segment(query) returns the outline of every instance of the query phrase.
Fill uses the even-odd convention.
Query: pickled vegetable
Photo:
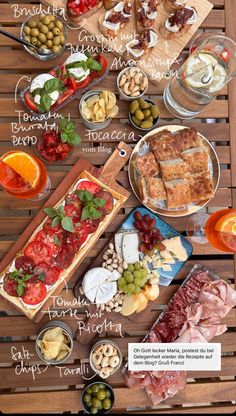
[[[83,402],[86,410],[91,414],[96,414],[101,411],[104,410],[110,410],[112,406],[112,392],[110,387],[103,383],[96,383],[85,389],[83,396]]]

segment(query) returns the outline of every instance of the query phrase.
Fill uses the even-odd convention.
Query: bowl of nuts
[[[137,67],[133,67],[129,68],[126,68],[121,71],[118,76],[117,81],[117,86],[120,96],[120,98],[125,100],[130,101],[134,99],[142,97],[146,92],[148,88],[148,78],[146,74],[142,70]]]
[[[120,367],[122,363],[122,354],[120,349],[117,344],[112,341],[108,340],[102,340],[95,343],[91,350],[89,359],[91,368],[97,373],[99,377],[105,379],[114,374]]]

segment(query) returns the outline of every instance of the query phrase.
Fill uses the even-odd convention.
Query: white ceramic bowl
[[[132,68],[136,68],[143,73],[144,76],[148,78],[144,71],[137,67],[126,67],[120,72],[117,78],[117,90],[118,88],[120,98],[127,101],[132,101],[135,99],[142,98],[140,97],[144,96],[147,91],[149,83],[149,80],[146,89],[139,95],[136,97],[132,97],[128,95],[124,94],[124,93],[121,87],[119,86],[120,80],[123,74],[124,74],[129,70]]]

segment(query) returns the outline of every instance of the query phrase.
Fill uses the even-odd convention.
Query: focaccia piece
[[[178,179],[180,180],[176,180],[165,182],[164,184],[166,189],[167,195],[167,204],[168,208],[177,208],[184,207],[188,205],[192,202],[190,188],[189,183],[187,179]]]
[[[145,176],[154,176],[158,174],[159,172],[159,168],[158,164],[155,159],[154,155],[151,151],[143,156],[137,158],[136,162],[136,166],[138,171],[140,175]]]
[[[206,171],[204,172],[198,173],[193,175],[189,175],[188,179],[190,188],[191,196],[191,198],[194,202],[206,199],[211,199],[214,193],[213,181],[211,175],[210,171]]]
[[[165,181],[169,181],[177,179],[181,179],[184,178],[189,171],[188,166],[183,160],[184,159],[176,159],[172,160],[164,161],[160,162],[161,174],[163,180]]]
[[[187,150],[191,148],[200,147],[204,144],[201,138],[195,128],[186,128],[176,133],[175,137],[178,147],[181,152],[185,150]]]
[[[163,201],[167,199],[167,197],[163,181],[160,178],[146,177],[147,192],[150,199],[158,200],[162,200]]]
[[[163,130],[163,131],[149,138],[149,141],[151,149],[154,154],[155,157],[158,162],[172,159],[176,159],[181,157],[180,151],[179,150],[175,139],[171,132],[167,130]]]
[[[187,164],[191,173],[200,173],[198,172],[208,171],[208,154],[207,149],[202,147],[198,147],[198,148],[189,149],[182,152],[182,157],[183,159]]]
[[[143,176],[139,176],[137,180],[138,189],[140,197],[142,201],[142,202],[147,203],[149,199],[146,187],[146,182],[144,177]]]

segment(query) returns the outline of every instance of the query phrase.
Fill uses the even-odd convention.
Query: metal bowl
[[[154,129],[157,125],[159,121],[160,116],[159,116],[155,119],[152,127],[147,129],[143,128],[140,127],[135,124],[132,119],[132,115],[130,111],[128,117],[131,125],[138,130],[144,132],[148,132]],[[157,105],[153,100],[149,99],[146,99],[144,100],[153,105]],[[137,97],[137,99],[139,98],[141,97]],[[131,101],[134,101],[134,98],[133,100]],[[135,99],[136,100],[136,97]]]
[[[66,45],[68,34],[67,27],[65,23],[60,17],[56,16],[57,20],[59,20],[61,21],[63,25],[63,29],[65,38],[65,42],[58,53],[53,53],[49,55],[42,55],[38,54],[36,50],[25,45],[23,45],[24,48],[29,54],[42,61],[49,61],[56,58],[61,55],[64,51],[66,47]],[[20,34],[20,38],[23,39],[24,39],[24,31],[23,33],[24,28],[28,22],[28,21],[32,19],[33,16],[30,16],[25,20],[21,26]],[[35,15],[35,19],[40,16]]]
[[[79,109],[81,117],[81,119],[83,123],[88,129],[93,130],[98,130],[106,128],[110,123],[111,123],[112,119],[111,117],[107,118],[104,122],[93,122],[88,120],[83,117],[82,112],[82,103],[94,95],[99,95],[103,90],[99,89],[101,90],[95,90],[89,91],[82,96],[79,105]]]
[[[90,409],[86,404],[84,401],[84,396],[88,388],[91,387],[96,384],[103,384],[110,390],[111,394],[110,401],[111,399],[111,405],[110,409],[106,410],[105,409],[98,412],[101,414],[101,413],[106,414],[110,413],[115,403],[115,395],[112,386],[107,383],[103,381],[100,383],[97,381],[96,381],[85,386],[82,392],[81,397],[82,406],[83,406],[87,414],[88,413],[92,414],[90,413]]]
[[[64,363],[69,357],[71,355],[73,348],[73,333],[71,329],[67,324],[62,321],[58,320],[53,320],[44,325],[41,329],[36,339],[35,344],[36,353],[40,359],[48,364],[52,365],[56,365]],[[69,340],[68,344],[71,350],[65,358],[64,357],[61,361],[55,360],[45,360],[38,345],[38,341],[42,339],[44,334],[47,330],[55,328],[56,327],[60,327]]]
[[[119,358],[119,364],[114,368],[109,377],[116,373],[120,367],[122,363],[122,353],[118,345],[112,341],[111,341],[107,339],[102,339],[104,340],[97,341],[93,346],[90,352],[89,361],[91,367],[94,372],[98,374],[99,377],[104,378],[102,377],[101,377],[92,360],[92,356],[94,351],[98,346],[103,345],[109,344],[115,347],[117,350]]]

